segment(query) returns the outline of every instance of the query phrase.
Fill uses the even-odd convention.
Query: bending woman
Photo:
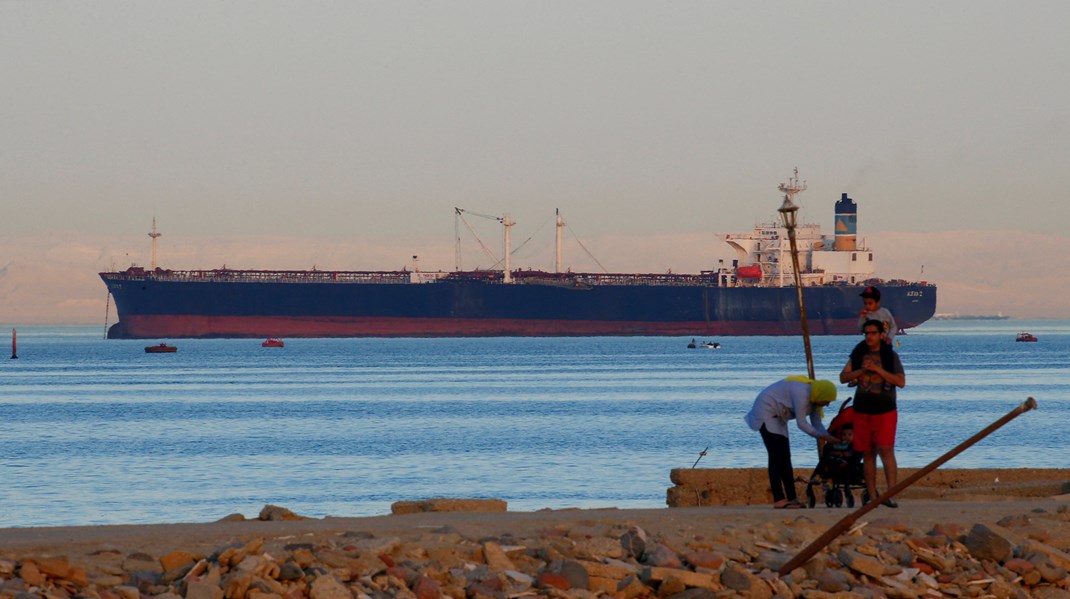
[[[800,430],[815,438],[835,442],[839,440],[829,434],[822,423],[822,407],[836,400],[836,388],[833,382],[793,376],[766,387],[757,397],[753,406],[744,419],[751,429],[759,432],[768,453],[768,475],[775,508],[799,508],[804,506],[797,500],[789,444],[787,421],[795,419]]]

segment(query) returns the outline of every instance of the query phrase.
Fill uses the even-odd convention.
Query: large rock
[[[1003,562],[1011,556],[1013,548],[1012,542],[984,524],[976,523],[964,538],[963,543],[969,550],[972,556],[978,559],[985,559],[997,562]]]
[[[308,518],[296,514],[287,508],[269,504],[264,506],[259,514],[258,519],[262,521],[291,521],[304,520]]]
[[[718,586],[711,575],[678,568],[650,567],[642,571],[641,578],[644,582],[649,582],[662,583],[672,580],[686,587],[698,587],[712,589],[718,589]],[[683,588],[673,592],[679,592]]]
[[[552,572],[542,572],[537,576],[535,585],[540,588],[555,588],[561,590],[568,590],[572,588],[571,583],[565,575]]]
[[[572,588],[579,589],[589,589],[589,576],[585,568],[579,563],[575,561],[566,561],[560,565],[559,573],[567,578]]]
[[[438,599],[441,595],[441,591],[438,583],[428,576],[420,576],[415,581],[411,588],[417,599]]]
[[[855,571],[864,574],[873,578],[877,578],[883,575],[885,571],[885,567],[883,563],[872,557],[867,556],[848,548],[843,548],[838,552],[838,557],[842,564]]]
[[[492,542],[485,542],[482,547],[485,561],[490,569],[497,572],[503,572],[507,570],[515,570],[516,566],[508,557],[505,552],[498,543]]]
[[[163,555],[159,559],[163,572],[167,572],[195,562],[200,558],[189,552],[176,550]]]
[[[643,555],[643,562],[648,565],[656,567],[677,568],[682,567],[682,562],[674,550],[661,544],[657,544]]]
[[[770,599],[773,595],[771,587],[758,577],[742,566],[735,562],[729,561],[721,574],[721,583],[734,590],[747,599]]]
[[[618,540],[603,536],[586,539],[577,540],[574,549],[577,558],[619,558],[623,557],[623,549]]]
[[[634,526],[625,533],[619,539],[625,557],[631,557],[636,559],[640,559],[646,551],[649,543],[648,536],[646,532],[640,527]]]
[[[69,576],[71,568],[66,557],[46,557],[44,558],[35,558],[35,562],[40,572],[49,577],[55,579],[63,579]]]
[[[317,577],[313,582],[310,588],[309,593],[310,599],[352,599],[353,595],[350,590],[333,576],[328,575]]]
[[[391,506],[391,513],[396,515],[431,512],[507,512],[507,502],[501,499],[467,499],[445,498],[431,498],[422,500],[410,501],[396,501]]]
[[[606,564],[583,560],[577,561],[584,569],[590,577],[609,579],[616,581],[622,580],[628,576],[637,573],[637,568],[629,568],[611,564]]]
[[[43,586],[46,584],[47,580],[45,576],[39,569],[35,563],[31,561],[27,561],[22,564],[20,571],[19,577],[29,585],[34,586]]]
[[[692,566],[717,570],[723,566],[726,560],[725,556],[718,552],[702,550],[691,552],[684,555],[683,559]]]
[[[618,583],[616,592],[613,596],[619,599],[633,599],[637,597],[645,597],[653,595],[653,589],[645,584],[635,575],[630,575]]]
[[[192,581],[187,584],[186,590],[185,599],[223,599],[223,590],[215,585],[199,581]]]

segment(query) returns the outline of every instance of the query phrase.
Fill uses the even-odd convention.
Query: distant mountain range
[[[1009,319],[1009,316],[998,313],[994,315],[978,315],[970,314],[948,313],[936,313],[932,318],[932,320],[1004,320]]]

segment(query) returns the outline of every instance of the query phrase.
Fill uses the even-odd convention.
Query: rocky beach
[[[850,511],[842,507],[776,511],[764,504],[632,510],[574,509],[509,512],[500,500],[434,500],[395,503],[394,514],[376,517],[307,519],[282,507],[268,506],[252,517],[235,514],[212,523],[0,529],[0,597],[7,599],[143,599],[342,599],[370,597],[458,598],[544,596],[563,597],[701,597],[910,598],[925,597],[1070,598],[1070,495],[1038,496],[1039,492],[970,497],[962,494],[901,501],[899,510],[881,507],[869,513],[802,566],[780,577],[776,571]],[[1001,471],[990,471],[984,476],[1001,480]],[[1023,480],[1016,487],[1039,487]]]

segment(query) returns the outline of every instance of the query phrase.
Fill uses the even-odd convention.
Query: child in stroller
[[[826,507],[841,507],[845,502],[848,508],[854,507],[855,501],[852,489],[863,489],[863,503],[867,501],[867,496],[862,465],[862,453],[854,450],[853,445],[854,432],[853,427],[853,408],[848,406],[850,399],[841,406],[839,412],[828,427],[829,433],[841,440],[837,443],[825,443],[819,461],[806,487],[807,504],[812,509],[816,503],[815,487],[821,487]]]

